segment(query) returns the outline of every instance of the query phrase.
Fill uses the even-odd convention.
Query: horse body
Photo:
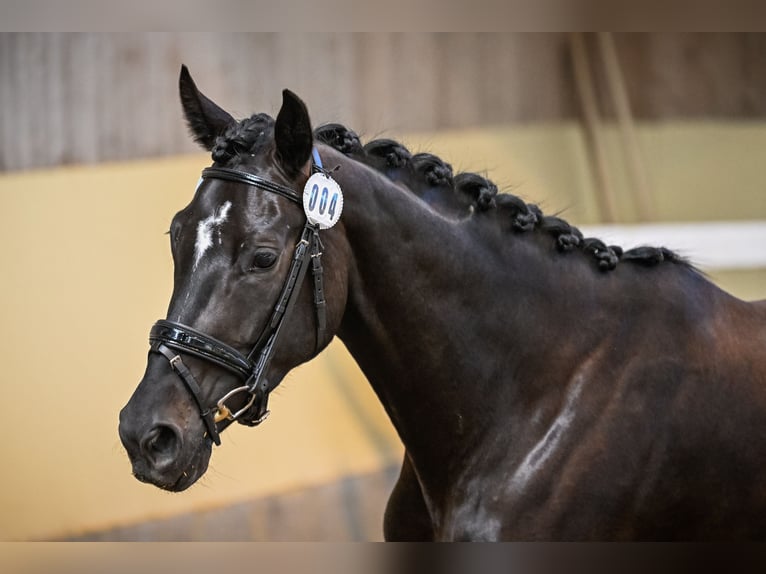
[[[762,538],[766,532],[766,376],[766,307],[742,302],[721,291],[690,266],[672,257],[629,261],[604,271],[615,252],[603,248],[597,265],[589,252],[563,250],[560,236],[509,226],[502,209],[455,209],[428,204],[401,184],[325,145],[316,148],[346,196],[341,222],[323,232],[328,334],[324,340],[314,328],[311,293],[304,287],[295,307],[302,312],[290,319],[267,376],[274,386],[292,367],[313,357],[336,333],[361,367],[407,448],[402,470],[385,512],[386,539],[453,540],[707,539]],[[241,350],[252,344],[269,311],[255,301],[274,301],[287,268],[286,256],[257,271],[240,262],[266,249],[286,253],[297,240],[301,214],[281,199],[234,189],[235,184],[217,181],[200,187],[191,205],[174,219],[176,286],[167,317],[209,333]],[[138,477],[174,491],[186,488],[204,472],[212,443],[170,366],[155,354],[150,359],[144,379],[121,414],[120,433]],[[272,137],[266,124],[259,145],[233,154],[240,169],[266,175],[297,190],[303,187],[311,142],[308,113],[286,95]],[[234,121],[182,77],[182,100],[195,137],[209,149],[240,139],[215,137]],[[208,403],[237,384],[201,359],[189,358],[190,368],[199,373]],[[219,222],[218,243],[198,262],[190,234],[210,217]],[[227,200],[229,221],[220,214]],[[580,239],[568,232],[564,243]]]
[[[728,537],[747,510],[753,535],[763,531],[765,521],[751,505],[763,497],[764,423],[766,379],[753,371],[752,359],[764,345],[766,315],[724,293],[688,266],[671,264],[655,268],[625,265],[609,274],[600,274],[575,256],[558,254],[545,236],[519,236],[513,241],[476,219],[445,225],[415,201],[405,201],[382,180],[377,182],[387,193],[368,193],[356,202],[345,224],[354,259],[346,313],[338,334],[362,368],[402,437],[408,453],[402,480],[418,483],[396,487],[409,495],[389,505],[390,537],[396,537],[396,512],[410,513],[419,486],[434,538],[572,539]],[[728,499],[729,512],[705,519],[712,498]],[[743,441],[742,421],[752,441]],[[381,265],[393,271],[381,278]]]

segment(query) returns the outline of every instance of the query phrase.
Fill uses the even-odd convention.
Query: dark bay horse
[[[742,302],[718,288],[669,249],[644,247],[626,251],[583,236],[577,229],[510,194],[498,194],[491,182],[474,174],[453,174],[439,158],[410,156],[388,141],[362,147],[327,130],[315,140],[304,102],[286,90],[277,119],[261,113],[238,122],[199,91],[184,67],[179,81],[183,108],[194,138],[212,153],[213,167],[206,169],[191,202],[174,217],[169,231],[175,268],[174,289],[166,317],[152,328],[146,374],[120,415],[119,433],[138,479],[175,492],[186,489],[205,473],[213,446],[228,423],[259,424],[265,419],[269,394],[291,369],[317,355],[337,334],[360,365],[407,448],[401,474],[386,508],[383,531],[388,540],[689,540],[766,539],[766,304]]]

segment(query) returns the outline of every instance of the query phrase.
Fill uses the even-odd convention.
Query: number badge
[[[304,188],[303,199],[303,205],[308,221],[314,225],[318,224],[321,229],[327,229],[335,225],[340,218],[343,206],[343,195],[339,185],[334,180],[322,173],[315,173],[308,180]]]

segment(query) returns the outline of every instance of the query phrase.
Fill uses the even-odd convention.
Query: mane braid
[[[455,192],[465,196],[475,205],[477,211],[487,211],[496,207],[495,198],[498,192],[497,186],[491,181],[476,173],[462,172],[453,177]]]
[[[454,182],[452,166],[433,154],[427,153],[419,153],[412,157],[413,166],[417,173],[422,174],[428,184],[432,186],[441,186],[454,188]]]
[[[511,232],[522,233],[538,230],[554,238],[557,250],[563,253],[579,250],[593,257],[599,270],[606,272],[613,270],[621,260],[649,267],[665,262],[674,263],[693,268],[687,260],[667,248],[643,246],[625,251],[619,246],[606,244],[597,238],[585,238],[580,230],[559,217],[547,215],[535,204],[529,204],[519,197],[509,193],[498,193],[498,188],[492,181],[476,173],[468,172],[453,173],[452,166],[434,154],[426,153],[411,154],[405,146],[395,140],[383,138],[373,140],[362,146],[359,135],[341,124],[334,123],[316,128],[315,138],[349,157],[374,169],[396,183],[403,183],[408,190],[445,215],[454,216],[456,222],[474,213],[495,212],[501,217],[489,219],[488,224],[509,222]]]
[[[359,136],[353,131],[338,123],[331,123],[317,127],[314,132],[314,136],[316,140],[327,145],[348,156],[356,156],[363,155],[364,151]]]
[[[402,168],[409,164],[412,159],[412,155],[407,148],[398,142],[388,139],[377,139],[369,142],[363,148],[365,153],[369,156],[378,157],[384,159],[387,167],[392,168]]]

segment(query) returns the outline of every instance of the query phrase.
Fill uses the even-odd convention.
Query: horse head
[[[287,89],[276,120],[262,113],[238,122],[198,90],[186,68],[182,68],[179,85],[185,117],[195,140],[211,153],[215,163],[204,171],[191,202],[172,219],[169,234],[174,265],[174,287],[166,318],[155,323],[150,336],[151,347],[144,376],[120,415],[119,432],[137,478],[175,492],[189,487],[206,471],[214,442],[218,444],[220,431],[234,421],[254,426],[266,418],[268,396],[290,369],[316,355],[331,340],[341,320],[347,291],[341,225],[331,230],[313,220],[308,223],[302,200],[303,190],[313,171],[328,180],[317,166],[318,155],[312,159],[313,143],[310,119],[305,104]],[[307,275],[314,275],[314,289],[300,287],[311,282]]]

